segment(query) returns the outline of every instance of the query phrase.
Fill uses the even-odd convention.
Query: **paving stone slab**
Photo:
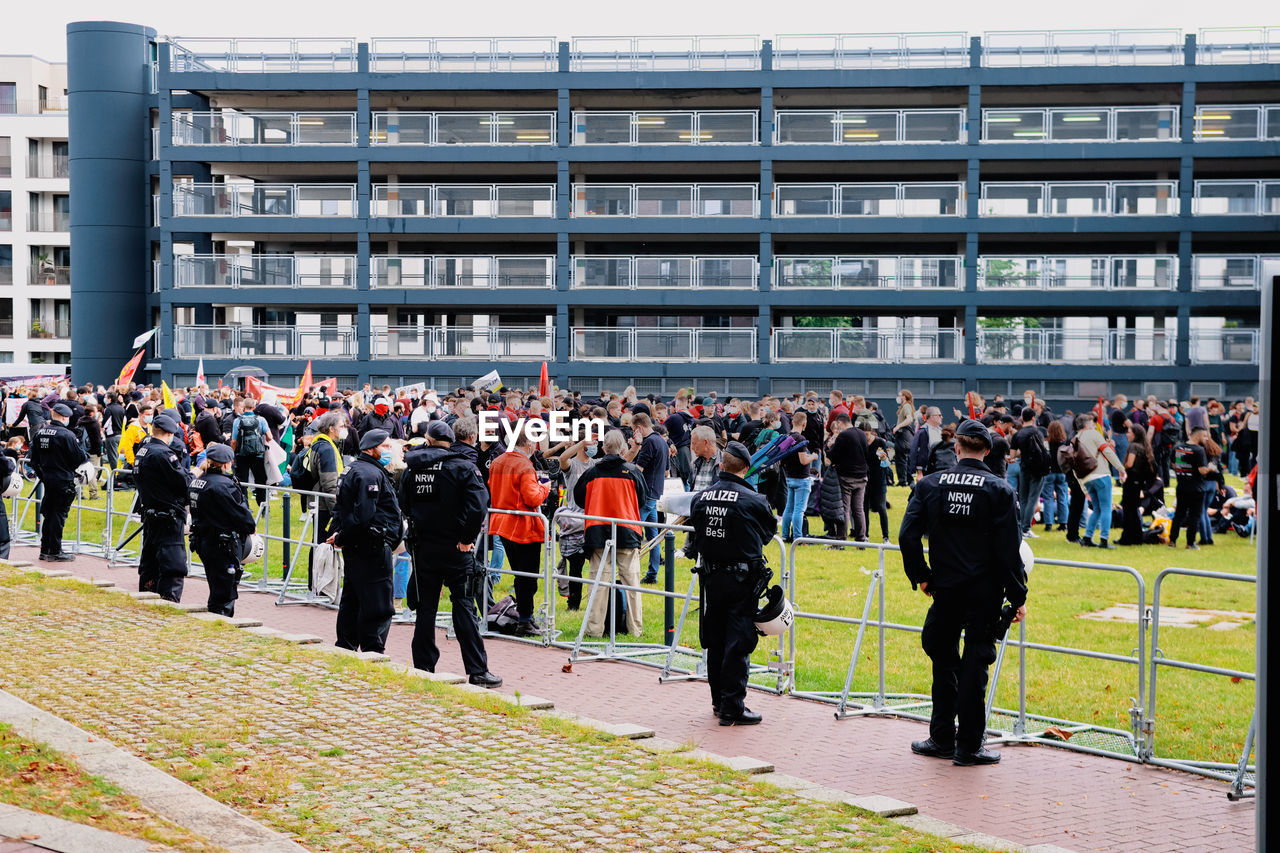
[[[22,561],[5,561],[7,565],[20,569],[33,567],[33,562],[24,560]]]
[[[630,723],[612,723],[568,712],[558,711],[551,711],[549,715],[564,719],[585,727],[597,730],[615,737],[631,740],[639,740],[653,738],[656,734],[654,730],[650,728]]]
[[[176,609],[189,614],[207,612],[207,604],[202,604],[195,602],[173,602],[158,598],[156,599],[145,599],[144,603],[154,606],[161,607],[168,607]]]
[[[32,570],[41,575],[47,578],[69,578],[73,576],[72,572],[62,569],[52,569],[40,567],[33,567]]]
[[[1016,853],[1025,853],[1026,848],[1013,842],[983,833],[972,832],[952,837],[951,840],[955,842],[974,846],[993,851],[1016,851]]]
[[[746,756],[739,756],[729,757],[699,749],[695,749],[688,752],[689,757],[706,760],[723,765],[733,770],[748,774],[761,774],[772,773],[775,769],[772,763]]]
[[[1076,853],[1072,850],[1051,844],[1038,844],[1026,848],[1026,853]]]
[[[913,804],[882,795],[868,795],[859,797],[852,797],[844,801],[851,805],[874,813],[882,817],[896,817],[918,814],[918,808]]]
[[[6,804],[0,804],[0,837],[27,839],[34,846],[61,853],[142,853],[149,851],[169,851],[173,849],[143,840],[123,836],[93,827],[30,811]]]
[[[971,829],[921,814],[891,818],[896,822],[913,829],[946,838],[955,838],[960,835],[973,834]]]
[[[161,597],[157,593],[149,591],[133,591],[123,590],[132,598],[141,601],[148,601],[157,600]]]
[[[228,617],[224,615],[205,612],[193,613],[192,617],[205,621],[226,623],[236,628],[245,629],[261,627],[263,621],[249,617]]]
[[[683,748],[684,744],[673,740],[657,737],[653,737],[640,740],[637,742],[637,746],[644,751],[655,754],[680,752]]]

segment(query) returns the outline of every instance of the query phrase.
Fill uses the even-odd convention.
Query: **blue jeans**
[[[1046,476],[1037,477],[1028,472],[1020,472],[1018,491],[1020,522],[1020,532],[1027,533],[1034,524],[1034,515]]]
[[[1101,539],[1109,539],[1112,519],[1112,496],[1113,482],[1110,476],[1100,476],[1084,484],[1091,504],[1091,509],[1086,526],[1085,537],[1092,537],[1095,531],[1099,532]]]
[[[641,508],[640,517],[641,522],[658,522],[657,499],[647,499]],[[660,553],[662,549],[658,547],[650,548],[648,575],[656,576],[660,563]],[[659,531],[655,528],[645,526],[643,534],[646,540],[652,539]]]
[[[1216,494],[1217,489],[1217,485],[1216,481],[1206,481],[1203,487],[1203,502],[1201,514],[1201,541],[1212,544],[1213,540],[1213,532],[1210,522],[1210,518],[1208,514],[1208,510]]]
[[[789,539],[802,536],[804,528],[804,516],[813,480],[809,478],[794,478],[786,477],[785,481],[786,485],[786,502],[781,521],[781,532],[784,539]]]
[[[1129,441],[1126,434],[1122,433],[1112,433],[1112,439],[1114,442],[1116,455],[1122,464],[1124,463],[1129,445]],[[1118,473],[1112,465],[1113,475]]]
[[[1068,516],[1069,508],[1069,491],[1065,473],[1051,473],[1045,476],[1041,491],[1041,498],[1044,503],[1043,521],[1046,527],[1055,523],[1060,524],[1065,524]]]
[[[1008,464],[1005,478],[1009,484],[1013,487],[1015,493],[1019,493],[1019,488],[1021,476],[1021,471],[1020,462],[1016,461]]]
[[[488,564],[490,569],[490,584],[496,584],[500,581],[501,575],[499,571],[503,568],[505,560],[505,548],[501,539],[498,535],[489,535],[490,543],[490,548]]]

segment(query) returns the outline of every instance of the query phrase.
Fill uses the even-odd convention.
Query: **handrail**
[[[755,362],[757,334],[754,328],[685,328],[583,327],[575,326],[570,329],[570,361],[618,361],[661,360],[667,362]],[[592,346],[587,345],[594,337],[602,345]]]
[[[210,356],[217,357],[291,358],[320,357],[355,357],[355,329],[350,326],[321,326],[315,327],[258,325],[254,326],[189,324],[174,326],[174,351],[176,357]]]
[[[1280,105],[1239,103],[1241,104],[1196,105],[1194,137],[1196,142],[1215,141],[1259,141],[1280,139]]]
[[[1194,255],[1192,281],[1194,290],[1209,290],[1260,289],[1266,276],[1265,265],[1275,265],[1276,273],[1280,275],[1280,257],[1271,257],[1260,255]]]
[[[1180,31],[1171,29],[1135,29],[1131,30],[1085,30],[987,31],[982,38],[982,65],[988,67],[1163,65],[1179,65],[1184,63],[1184,41]]]
[[[957,289],[963,286],[964,256],[775,256],[773,267],[773,287],[780,289],[882,289],[898,290],[921,289]]]
[[[421,73],[550,72],[558,69],[558,47],[556,38],[521,37],[487,38],[395,38],[372,38],[369,44],[370,70],[376,72]]]
[[[653,37],[576,37],[571,42],[570,69],[574,71],[727,71],[758,70],[761,66],[759,37],[754,36],[657,36]]]
[[[575,183],[572,187],[573,197],[572,216],[577,217],[754,217],[759,215],[759,185],[754,183],[675,183],[604,184]],[[668,206],[675,206],[674,212],[664,212]]]
[[[1280,26],[1272,27],[1238,28],[1206,28],[1199,31],[1197,42],[1197,63],[1205,65],[1222,64],[1243,64],[1270,63],[1280,61]]]
[[[520,358],[536,360],[554,359],[555,329],[543,326],[514,327],[408,326],[389,326],[372,329],[370,355],[373,359],[392,359],[397,358],[418,360]]]
[[[556,217],[556,184],[374,184],[371,211],[372,217],[529,217],[552,218]],[[469,206],[473,212],[462,212]]]
[[[963,182],[900,182],[891,183],[776,183],[774,189],[774,217],[913,216],[964,216],[965,186]]]
[[[1259,330],[1255,328],[1193,329],[1190,334],[1190,359],[1193,364],[1222,363],[1256,364],[1259,356]]]
[[[1146,215],[1172,216],[1179,212],[1178,181],[1104,181],[1023,182],[982,182],[979,204],[979,216],[1123,216]],[[1076,209],[1079,205],[1087,206],[1085,210]]]
[[[960,108],[906,108],[902,109],[775,109],[773,142],[778,145],[807,144],[924,144],[963,143],[967,141],[967,110]],[[926,120],[946,119],[942,132]]]
[[[352,217],[356,212],[356,184],[296,184],[274,183],[240,184],[220,183],[175,183],[172,192],[172,216],[256,216],[317,217],[335,216]]]
[[[378,146],[385,145],[555,145],[557,137],[557,114],[553,111],[375,111],[372,115],[371,144]]]
[[[729,256],[612,256],[576,255],[571,258],[571,287],[578,289],[598,288],[633,289],[686,287],[690,289],[717,289],[734,288],[757,289],[759,272],[758,257],[751,255]]]
[[[279,72],[299,73],[306,72],[352,72],[356,70],[357,45],[354,39],[287,38],[281,39],[259,38],[170,38],[170,71],[177,73],[197,71],[245,72],[250,73]]]
[[[1180,141],[1180,108],[1176,106],[1154,105],[1150,106],[1031,108],[983,108],[982,113],[982,143],[1015,143]]]
[[[1280,180],[1248,179],[1239,180],[1227,179],[1207,179],[1195,181],[1193,208],[1195,215],[1280,215]]]
[[[1173,255],[1094,256],[1086,255],[1034,256],[983,256],[978,257],[977,273],[979,289],[1104,289],[1127,290],[1146,287],[1171,290],[1176,288],[1178,277],[1178,257]]]
[[[970,41],[968,35],[962,32],[930,33],[839,34],[829,35],[776,35],[773,44],[774,69],[779,70],[828,69],[931,68],[962,68],[970,66]]]
[[[721,110],[586,111],[575,111],[572,115],[575,145],[688,145],[759,144],[759,110]],[[732,127],[732,120],[737,120],[740,126]],[[626,128],[614,126],[626,121]]]
[[[924,331],[865,329],[828,327],[810,328],[776,328],[771,329],[771,351],[774,362],[807,361],[837,363],[852,361],[900,363],[945,361],[958,363],[963,357],[960,331],[956,329],[939,329]]]
[[[318,145],[356,145],[356,113],[352,111],[270,111],[221,109],[212,111],[173,111],[171,118],[171,144],[175,146],[204,145],[275,145],[279,146]]]
[[[555,286],[555,256],[527,255],[496,256],[373,255],[370,259],[370,287],[375,288],[420,287],[432,289],[446,287],[482,287],[492,289],[516,287],[551,288]],[[543,267],[540,273],[532,269],[539,264]]]
[[[173,287],[178,288],[215,287],[244,288],[279,287],[295,288],[306,287],[355,287],[357,255],[306,253],[287,254],[191,254],[173,255]],[[328,271],[324,267],[338,267]]]
[[[1079,363],[1124,364],[1142,363],[1173,364],[1176,353],[1176,332],[1172,330],[1120,329],[1088,331],[1025,328],[1021,329],[978,329],[977,362],[989,364],[1029,363]]]

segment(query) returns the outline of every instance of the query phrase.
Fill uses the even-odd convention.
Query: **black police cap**
[[[234,461],[234,454],[230,447],[224,444],[218,443],[214,443],[207,448],[206,453],[206,458],[210,461],[219,464],[223,464]]]
[[[723,452],[739,459],[748,464],[751,462],[751,455],[749,450],[741,442],[735,441],[729,441]]]
[[[977,421],[972,419],[965,419],[958,427],[956,432],[957,436],[961,436],[978,439],[984,442],[987,447],[992,447],[992,442],[991,437],[988,429],[984,425]]]

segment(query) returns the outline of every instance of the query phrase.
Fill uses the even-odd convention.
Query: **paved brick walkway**
[[[750,755],[773,763],[778,771],[856,794],[881,794],[917,804],[922,814],[1026,845],[1050,844],[1081,851],[1246,851],[1254,849],[1254,801],[1228,802],[1225,784],[1196,776],[1050,748],[1031,746],[1005,747],[1003,763],[994,768],[962,768],[909,754],[907,743],[926,734],[922,725],[911,721],[863,717],[836,721],[830,705],[752,692],[748,703],[766,717],[763,726],[746,729],[718,727],[710,714],[708,692],[703,682],[657,684],[657,670],[639,665],[608,662],[579,662],[566,674],[567,651],[493,639],[488,644],[491,669],[505,678],[504,691],[518,691],[551,699],[561,709],[612,722],[631,722],[651,728],[661,737],[729,755]],[[242,592],[236,614],[258,618],[270,627],[333,638],[334,611],[308,606],[276,607],[274,596]],[[136,589],[136,569],[108,569],[103,561],[82,556],[77,562],[58,565],[82,576],[108,577],[122,586]],[[387,650],[397,661],[409,662],[412,625],[394,625]],[[442,641],[441,670],[462,671],[456,643]],[[189,579],[184,600],[203,602],[208,594],[202,580]],[[34,548],[14,548],[14,559],[35,559]]]
[[[0,682],[5,689],[124,748],[278,829],[296,833],[310,850],[557,851],[813,851],[836,850],[961,849],[892,822],[861,816],[845,806],[821,803],[763,787],[754,779],[673,756],[655,756],[625,742],[595,737],[527,714],[497,713],[435,696],[430,682],[396,676],[379,665],[319,654],[122,600],[64,588],[41,588],[0,569],[0,647],[23,651],[0,657]]]

